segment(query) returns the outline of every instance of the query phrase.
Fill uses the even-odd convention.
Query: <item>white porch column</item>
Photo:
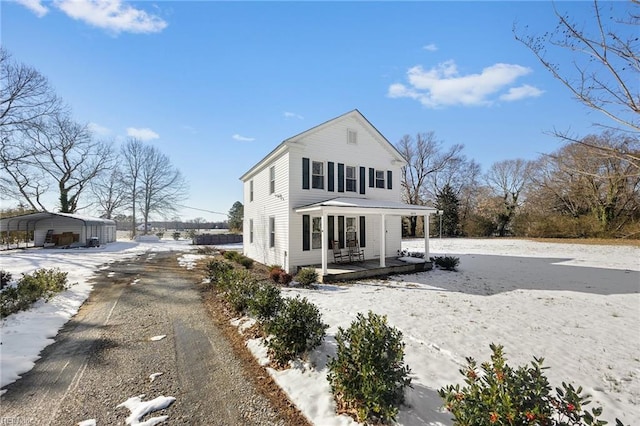
[[[430,216],[431,215],[427,214],[424,217],[424,233],[425,255],[425,261],[429,261],[430,254],[429,245],[429,222]]]
[[[386,231],[385,216],[383,213],[381,216],[381,221],[380,230],[381,234],[380,239],[380,267],[385,267],[386,265],[385,255],[386,249]]]
[[[327,214],[323,211],[321,221],[321,244],[322,272],[323,276],[327,274],[327,249],[328,251],[327,242],[327,237],[326,233],[327,223]]]

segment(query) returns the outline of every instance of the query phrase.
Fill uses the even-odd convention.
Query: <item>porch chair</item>
[[[353,239],[355,240],[351,240],[347,241],[348,250],[349,254],[349,257],[351,261],[365,261],[364,252],[360,247],[357,239]]]
[[[333,253],[334,263],[348,263],[350,260],[350,253],[348,252],[343,252],[340,248],[339,242],[333,239],[332,244],[332,251]]]

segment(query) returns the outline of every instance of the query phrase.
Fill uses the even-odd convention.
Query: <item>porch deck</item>
[[[329,263],[327,266],[327,274],[323,275],[321,265],[314,265],[308,266],[316,269],[320,282],[325,283],[340,281],[346,281],[396,274],[404,274],[424,271],[432,269],[432,262],[418,263],[409,263],[401,261],[394,257],[384,259],[386,267],[380,267],[380,263],[379,259],[371,259],[363,261],[347,263]]]

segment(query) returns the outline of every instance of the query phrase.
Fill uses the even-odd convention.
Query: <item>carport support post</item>
[[[385,255],[386,249],[386,231],[385,216],[383,213],[381,216],[381,221],[380,230],[381,234],[380,241],[380,267],[384,268],[386,265]]]
[[[425,215],[423,220],[424,222],[424,233],[425,255],[425,261],[429,261],[430,256],[429,245],[429,223],[430,215],[428,214],[426,215]]]

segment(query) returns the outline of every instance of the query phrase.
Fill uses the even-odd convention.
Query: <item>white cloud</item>
[[[18,3],[29,9],[39,17],[45,16],[49,11],[47,7],[42,4],[42,0],[14,0]]]
[[[127,128],[127,136],[139,139],[143,141],[148,141],[160,138],[159,134],[148,128],[135,128],[129,127],[131,128]]]
[[[290,119],[288,118],[304,119],[304,117],[298,114],[291,112],[284,112],[283,114],[285,118]]]
[[[531,86],[524,85],[518,88],[509,88],[517,79],[531,73],[531,69],[520,65],[499,63],[484,68],[480,73],[461,75],[454,61],[450,60],[426,70],[420,65],[410,68],[407,72],[408,85],[397,83],[390,85],[387,96],[394,98],[406,97],[420,101],[424,106],[434,108],[456,105],[473,106],[490,105],[498,93],[508,88],[510,93],[505,94],[503,100],[514,100],[532,96],[539,96],[542,92]]]
[[[238,134],[234,134],[232,137],[234,140],[244,142],[251,142],[255,140],[255,138],[248,137],[242,136]]]
[[[499,99],[506,101],[514,101],[530,97],[538,97],[545,92],[533,86],[526,84],[518,87],[514,87],[509,89],[508,93],[501,95]]]
[[[424,48],[422,49],[432,52],[434,52],[438,50],[438,48],[435,43],[431,43],[422,47]]]
[[[146,12],[123,3],[121,0],[56,0],[54,4],[71,18],[76,19],[97,27],[111,31],[117,34],[121,32],[140,33],[153,33],[162,31],[167,26],[167,22],[158,16]]]
[[[99,136],[106,136],[111,134],[111,130],[109,128],[105,127],[93,122],[92,122],[88,124],[89,131],[90,130],[94,135]]]

